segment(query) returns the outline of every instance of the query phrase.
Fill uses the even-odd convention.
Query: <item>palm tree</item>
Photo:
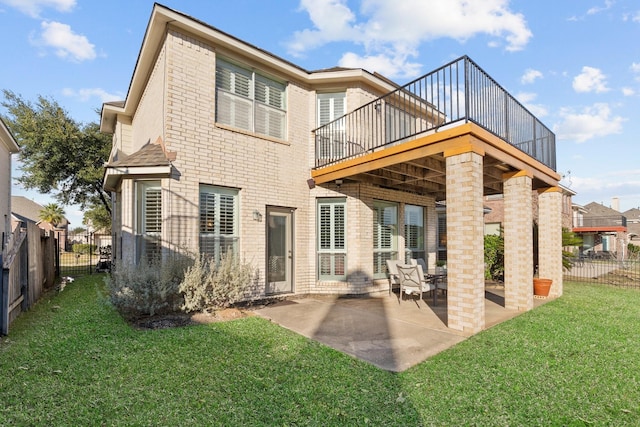
[[[60,206],[55,203],[49,203],[43,207],[39,214],[39,218],[44,221],[48,222],[55,227],[64,220],[65,212]]]

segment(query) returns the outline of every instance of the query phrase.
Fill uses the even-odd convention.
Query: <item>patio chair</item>
[[[402,300],[402,294],[406,293],[410,295],[416,292],[419,296],[420,300],[422,300],[423,293],[436,290],[436,285],[427,279],[425,277],[420,265],[397,265],[398,274],[400,282],[400,300]],[[434,306],[437,302],[437,296],[435,292],[433,292]]]
[[[398,260],[386,260],[387,267],[389,275],[389,294],[391,295],[394,286],[400,287],[400,282],[398,274],[397,267]]]

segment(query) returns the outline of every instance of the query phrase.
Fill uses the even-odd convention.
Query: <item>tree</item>
[[[61,106],[53,100],[40,96],[35,105],[10,91],[4,90],[4,101],[0,104],[7,109],[8,115],[2,117],[14,136],[21,148],[19,159],[22,163],[21,170],[25,173],[16,179],[28,189],[37,189],[40,193],[51,194],[64,205],[79,204],[82,209],[93,204],[102,204],[106,210],[110,212],[109,194],[102,189],[103,165],[108,158],[111,148],[111,139],[108,135],[100,133],[98,123],[80,124],[73,120]]]
[[[85,211],[83,220],[83,224],[90,225],[92,226],[94,230],[111,230],[111,217],[110,213],[106,210],[104,206],[100,204],[96,204],[89,207],[89,209]]]
[[[567,228],[563,227],[562,230],[562,248],[571,247],[578,247],[582,245],[583,241],[578,235]],[[573,267],[575,256],[573,252],[563,249],[562,252],[562,260],[563,268],[568,271]]]
[[[56,227],[64,220],[65,214],[64,210],[58,205],[54,203],[50,203],[43,206],[43,209],[39,213],[39,217],[40,219],[49,223]]]

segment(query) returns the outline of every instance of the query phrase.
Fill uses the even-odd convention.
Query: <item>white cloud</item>
[[[623,95],[626,96],[631,96],[635,95],[636,92],[635,91],[633,88],[625,87],[623,87],[622,90]]]
[[[418,64],[409,62],[408,58],[415,57],[420,43],[441,38],[451,38],[462,42],[484,33],[492,38],[489,42],[492,46],[503,45],[508,52],[524,49],[532,35],[522,14],[512,12],[508,7],[509,0],[493,0],[481,2],[471,2],[467,0],[431,0],[428,8],[422,0],[360,0],[359,16],[350,8],[346,0],[300,0],[300,10],[307,12],[313,24],[313,28],[295,32],[288,46],[290,53],[297,55],[331,42],[350,42],[364,46],[364,54],[351,54],[345,61],[358,57],[368,63],[380,63],[384,65],[401,58],[404,65],[412,69]],[[409,75],[411,71],[406,69],[398,74]]]
[[[588,15],[592,15],[605,11],[609,9],[615,4],[615,0],[605,0],[605,5],[601,7],[594,7],[590,8],[587,12]]]
[[[572,140],[579,143],[585,142],[590,139],[602,137],[613,134],[617,134],[622,132],[622,125],[625,119],[619,116],[613,116],[610,107],[605,103],[597,103],[590,107],[584,108],[582,112],[577,113],[567,109],[563,109],[560,113],[562,120],[552,128],[560,140]]]
[[[54,48],[56,55],[62,58],[78,62],[82,61],[95,59],[96,55],[95,46],[88,40],[86,36],[74,33],[69,25],[53,21],[43,21],[41,24],[42,32],[40,38],[34,43],[48,47]]]
[[[65,96],[78,99],[79,101],[84,102],[88,101],[93,98],[98,98],[101,103],[120,100],[124,99],[124,95],[120,94],[115,94],[109,93],[103,89],[99,88],[86,88],[75,90],[70,88],[66,88],[62,90],[62,94]]]
[[[635,79],[639,81],[640,81],[640,63],[634,63],[636,62],[632,63],[631,68],[630,66],[631,71],[637,75]]]
[[[534,83],[536,79],[544,77],[542,76],[544,75],[540,71],[532,69],[527,69],[524,74],[521,78],[521,83],[524,84],[530,84]]]
[[[606,83],[606,77],[600,69],[587,66],[582,67],[582,73],[576,76],[573,81],[573,87],[576,92],[592,92],[601,93],[609,90]]]
[[[409,62],[408,56],[400,54],[395,56],[383,54],[361,56],[355,53],[346,52],[339,61],[338,65],[343,67],[352,68],[362,68],[371,71],[376,71],[381,74],[387,76],[404,77],[408,78],[416,75],[420,72],[421,64]]]
[[[17,9],[23,13],[35,18],[39,17],[42,10],[46,8],[52,8],[61,12],[69,12],[76,6],[76,0],[0,0],[0,2],[9,6]]]

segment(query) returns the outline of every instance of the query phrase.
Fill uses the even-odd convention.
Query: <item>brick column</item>
[[[532,287],[533,269],[533,242],[532,185],[532,177],[523,171],[504,175],[504,220],[503,224],[504,238],[505,308],[514,310],[525,311],[533,308],[533,291]]]
[[[473,333],[481,331],[485,328],[484,259],[483,187],[483,155],[472,152],[445,154],[446,158],[447,263],[448,271],[448,328]]]
[[[562,195],[560,187],[552,187],[543,190],[539,190],[539,208],[538,235],[539,247],[538,254],[539,260],[538,276],[544,278],[548,278],[553,281],[549,296],[558,297],[563,294],[562,246]]]

